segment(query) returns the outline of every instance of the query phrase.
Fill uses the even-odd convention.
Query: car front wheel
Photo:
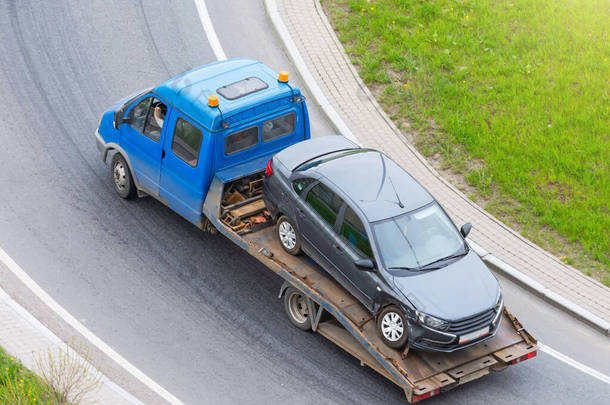
[[[408,338],[406,318],[401,310],[394,304],[383,309],[377,319],[377,324],[378,332],[385,344],[392,348],[399,349],[405,346]]]
[[[295,226],[293,222],[289,218],[285,216],[281,216],[278,220],[276,227],[276,232],[283,249],[288,253],[292,255],[296,255],[300,254],[301,250],[301,241]]]

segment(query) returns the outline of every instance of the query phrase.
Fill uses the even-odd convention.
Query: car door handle
[[[297,211],[300,215],[304,215],[304,213],[303,209],[297,207],[296,209]]]
[[[340,245],[336,244],[331,245],[340,253],[344,252],[343,251]]]

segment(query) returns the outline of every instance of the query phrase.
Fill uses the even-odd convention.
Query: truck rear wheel
[[[276,232],[282,247],[286,252],[292,255],[297,255],[301,253],[301,241],[295,226],[293,222],[286,216],[281,216],[277,222],[276,228]]]
[[[307,303],[307,297],[294,287],[288,287],[284,294],[284,309],[291,323],[300,329],[305,330],[311,330],[311,321]]]
[[[111,168],[113,178],[114,188],[117,193],[121,198],[128,199],[132,198],[136,194],[136,189],[131,174],[130,169],[123,156],[118,152],[114,154],[112,159]]]
[[[382,310],[377,319],[377,324],[378,332],[385,344],[390,347],[397,349],[404,347],[407,342],[408,336],[406,319],[402,311],[396,305],[390,305]]]

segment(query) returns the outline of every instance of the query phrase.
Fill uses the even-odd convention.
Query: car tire
[[[307,297],[294,287],[288,287],[284,294],[284,309],[291,323],[298,328],[306,331],[311,330],[311,321],[307,304]]]
[[[136,193],[136,188],[132,178],[130,169],[126,161],[122,155],[118,152],[113,155],[111,166],[111,172],[113,180],[114,188],[117,193],[121,198],[128,199],[133,198]]]
[[[285,251],[290,254],[295,256],[301,254],[301,242],[300,237],[293,222],[286,216],[281,216],[278,220],[276,226],[276,233],[278,237],[280,244]]]
[[[392,348],[399,349],[403,348],[407,342],[408,338],[408,331],[406,318],[402,311],[395,305],[391,305],[384,308],[378,316],[377,319],[377,328],[380,336],[386,345]]]

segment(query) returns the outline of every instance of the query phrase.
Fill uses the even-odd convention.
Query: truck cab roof
[[[154,92],[178,109],[198,122],[209,130],[221,129],[221,119],[229,124],[242,120],[241,113],[248,111],[247,116],[254,116],[258,110],[262,112],[269,110],[263,104],[273,103],[273,107],[279,107],[283,100],[288,103],[292,95],[300,95],[300,91],[296,88],[287,83],[279,82],[275,72],[260,62],[248,59],[241,58],[222,61],[196,68],[170,79],[154,89]],[[209,95],[219,95],[219,104],[217,108],[208,106]],[[254,112],[249,110],[256,108]]]

